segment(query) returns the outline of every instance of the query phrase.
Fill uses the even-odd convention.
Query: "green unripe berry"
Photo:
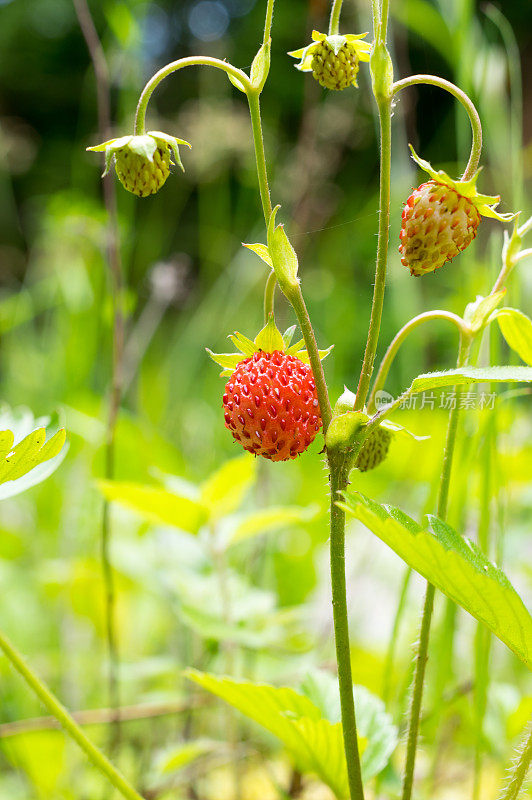
[[[355,466],[362,472],[376,468],[386,458],[392,438],[391,432],[380,425],[372,432],[364,442],[355,462]]]
[[[125,189],[140,197],[145,197],[151,194],[155,194],[164,184],[170,173],[170,153],[168,147],[160,144],[154,152],[152,162],[144,156],[140,155],[125,147],[115,153],[115,168],[118,177]]]
[[[314,78],[325,88],[333,90],[343,90],[353,85],[357,86],[356,80],[359,69],[359,54],[353,45],[347,42],[340,47],[336,54],[333,47],[326,41],[319,44],[314,51],[311,65]]]

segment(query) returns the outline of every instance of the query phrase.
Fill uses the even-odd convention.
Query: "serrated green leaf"
[[[228,544],[233,545],[250,538],[284,528],[314,520],[320,512],[320,508],[316,503],[306,507],[292,506],[276,506],[251,512],[241,517],[237,525],[229,538]]]
[[[240,507],[246,493],[256,480],[257,463],[255,458],[248,453],[225,462],[220,468],[213,473],[201,487],[201,501],[204,506],[209,509],[210,518],[214,520],[232,513]]]
[[[170,525],[192,534],[196,534],[208,518],[208,511],[202,503],[194,501],[187,497],[180,496],[161,487],[128,482],[104,480],[99,480],[98,485],[99,489],[107,500],[115,502],[135,512],[143,519],[151,523],[157,524]]]
[[[511,308],[504,308],[497,311],[494,316],[497,320],[501,331],[510,348],[516,352],[524,362],[532,366],[532,320],[520,310]]]
[[[419,375],[413,381],[408,393],[417,393],[432,389],[455,385],[465,385],[484,382],[532,382],[532,368],[519,366],[493,366],[489,367],[463,367],[450,370]]]
[[[261,350],[265,352],[270,353],[276,350],[283,352],[285,348],[283,336],[282,336],[275,323],[273,314],[270,314],[268,321],[264,328],[257,334],[254,341],[256,350]]]
[[[380,505],[357,492],[349,491],[345,493],[345,502],[340,504],[345,510],[364,524],[399,555],[406,563],[486,626],[520,658],[532,670],[532,618],[519,596],[504,573],[492,564],[474,544],[463,538],[446,523],[436,517],[430,516],[425,527],[420,525],[397,508]]]
[[[268,266],[273,269],[273,265],[269,251],[267,246],[261,243],[257,243],[251,244],[243,243],[243,246],[252,251],[256,253]]]
[[[308,698],[292,689],[285,687],[278,688],[268,685],[217,677],[210,674],[187,670],[186,676],[210,692],[221,698],[270,732],[282,742],[302,773],[316,773],[323,782],[331,788],[337,798],[345,799],[349,795],[341,723],[332,723],[322,717],[320,711]],[[366,740],[359,740],[360,750],[365,750]]]

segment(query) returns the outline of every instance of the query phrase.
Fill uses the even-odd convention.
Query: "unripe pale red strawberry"
[[[441,267],[469,245],[475,237],[480,219],[479,212],[471,200],[459,194],[455,189],[432,180],[419,186],[409,197],[403,209],[400,236],[401,263],[410,268],[411,275],[418,276],[431,272]]]
[[[480,194],[476,188],[477,172],[469,179],[453,180],[443,170],[435,171],[429,162],[419,158],[411,146],[412,159],[431,176],[431,180],[422,184],[410,195],[403,209],[399,251],[403,265],[408,266],[412,276],[420,276],[438,269],[467,247],[475,237],[481,216],[489,217],[505,222],[514,218],[516,214],[501,214],[495,210],[500,198]]]
[[[235,438],[247,451],[275,461],[285,460],[294,458],[307,449],[322,426],[321,418],[315,384],[311,368],[298,358],[276,350],[272,353],[258,352],[240,362],[224,388],[223,403],[225,424]]]

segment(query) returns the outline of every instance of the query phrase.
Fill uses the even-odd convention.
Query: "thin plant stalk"
[[[401,800],[410,800],[412,795],[423,691],[432,616],[434,603],[435,587],[428,582],[426,591],[415,663],[415,668],[411,704],[409,713],[406,755]],[[460,412],[460,401],[461,391],[457,388],[454,408],[450,410],[437,504],[437,515],[444,521],[447,513],[449,490]],[[457,367],[467,365],[471,344],[471,338],[461,335]]]
[[[115,184],[112,174],[107,174],[103,179],[104,201],[107,213],[107,259],[111,283],[113,342],[112,366],[109,403],[105,439],[105,479],[113,479],[115,471],[115,436],[117,420],[123,392],[123,373],[125,329],[125,314],[123,301],[124,289],[124,280],[119,241]],[[109,662],[108,675],[108,700],[111,708],[120,709],[119,660],[115,615],[116,591],[110,555],[111,537],[110,504],[104,499],[102,511],[100,545],[102,571],[105,595],[105,627]],[[99,136],[102,141],[109,139],[111,134],[110,82],[108,67],[104,52],[86,0],[73,0],[77,17],[93,65],[96,81]],[[120,742],[120,718],[118,714],[110,728],[110,753],[116,752]]]
[[[391,100],[386,100],[379,103],[379,121],[381,142],[380,169],[379,227],[375,279],[370,321],[365,351],[353,410],[360,410],[364,407],[368,393],[373,370],[381,323],[385,289],[389,237],[390,205],[391,151]]]
[[[22,656],[5,636],[0,633],[0,648],[12,665],[18,672],[41,701],[51,715],[55,717],[68,735],[76,742],[93,764],[127,800],[144,800],[141,796],[117,769],[86,735],[72,716],[31,668]]]

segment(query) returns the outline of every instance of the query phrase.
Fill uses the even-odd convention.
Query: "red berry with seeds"
[[[226,385],[223,397],[225,424],[235,438],[247,451],[275,461],[280,461],[294,458],[307,449],[320,429],[322,424],[317,394],[311,368],[297,357],[278,350],[271,352],[259,351],[238,363]]]
[[[471,200],[461,195],[455,189],[433,180],[419,186],[409,197],[403,209],[400,237],[400,250],[402,263],[410,268],[411,275],[420,276],[433,271],[441,267],[469,245],[475,237],[481,215]]]

